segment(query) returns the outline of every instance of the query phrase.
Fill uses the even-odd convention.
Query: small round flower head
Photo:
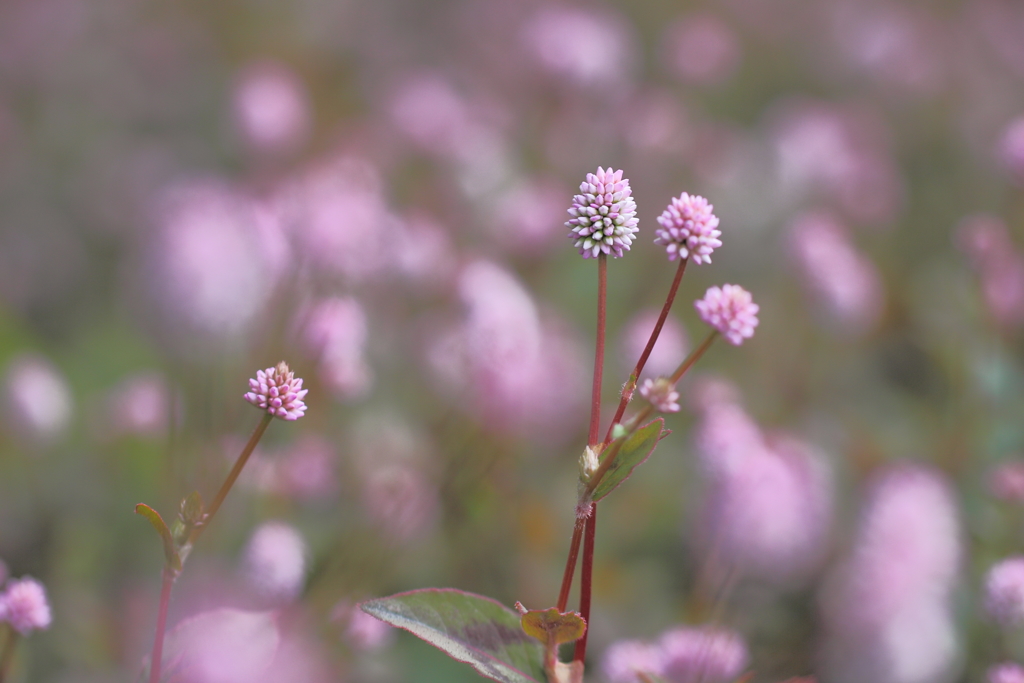
[[[694,303],[703,321],[717,330],[733,345],[740,345],[744,339],[752,337],[759,322],[757,316],[759,306],[753,303],[750,293],[738,285],[725,284],[721,288],[714,286],[708,289],[703,299]]]
[[[294,377],[294,372],[290,371],[288,366],[283,360],[276,367],[259,370],[256,378],[249,381],[251,391],[243,395],[247,401],[276,417],[286,420],[296,420],[306,412],[306,406],[303,399],[309,390],[302,389],[303,379]]]
[[[679,394],[672,383],[667,378],[659,378],[656,380],[646,379],[640,389],[640,394],[658,411],[664,413],[671,413],[680,411]]]
[[[685,192],[673,199],[665,210],[657,220],[662,227],[656,230],[655,244],[665,246],[669,260],[692,258],[695,263],[711,263],[711,255],[716,247],[723,245],[720,240],[719,219],[712,213],[713,207],[705,198],[697,195],[690,195]]]
[[[1006,662],[1001,664],[995,665],[989,668],[986,679],[988,683],[1024,683],[1024,668],[1012,662]]]
[[[567,212],[573,217],[564,224],[572,230],[567,237],[575,240],[574,244],[584,258],[596,257],[602,253],[620,257],[628,250],[637,231],[636,205],[632,197],[628,179],[623,179],[621,170],[604,169],[600,166],[596,173],[587,174],[586,181],[580,185],[580,193],[574,197],[572,206]]]
[[[988,571],[985,581],[985,606],[988,612],[997,622],[1006,627],[1012,627],[1024,623],[1024,556],[1016,556],[1004,560],[996,564]]]
[[[45,590],[42,584],[34,579],[27,577],[9,583],[7,590],[0,597],[0,619],[7,622],[22,635],[26,635],[33,630],[49,628],[51,621],[51,613]]]

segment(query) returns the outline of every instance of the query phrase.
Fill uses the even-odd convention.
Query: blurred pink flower
[[[413,291],[417,293],[425,291],[430,292],[431,288],[449,283],[456,268],[456,256],[452,242],[445,227],[422,215],[404,216],[396,226],[396,261],[398,270],[413,286]]]
[[[276,493],[301,499],[321,499],[329,497],[337,491],[337,484],[334,449],[328,442],[315,435],[307,435],[301,437],[282,454],[275,462],[271,487]]]
[[[1024,668],[1017,664],[1012,662],[1006,662],[990,667],[987,673],[987,683],[1024,683]]]
[[[939,683],[956,679],[960,666],[960,646],[951,609],[951,599],[959,579],[961,555],[961,530],[956,500],[946,480],[928,467],[909,464],[887,467],[871,484],[851,550],[824,585],[820,594],[822,614],[827,634],[824,642],[823,671],[830,681],[847,682],[870,680],[879,683]]]
[[[466,266],[459,277],[459,293],[465,309],[464,319],[459,325],[435,336],[427,349],[427,360],[442,389],[463,401],[466,407],[496,428],[533,430],[562,428],[564,416],[576,410],[584,380],[583,361],[578,347],[558,323],[543,322],[530,295],[510,273],[488,261],[475,261]]]
[[[240,74],[233,93],[233,108],[236,121],[247,142],[257,150],[274,152],[291,151],[301,146],[309,132],[311,115],[306,94],[300,81],[288,68],[281,64],[270,62],[251,64]]]
[[[269,612],[254,612],[222,608],[201,613],[182,621],[168,632],[164,646],[163,670],[184,683],[248,683],[262,679],[275,660],[281,643],[281,636],[276,616]]]
[[[742,58],[741,43],[735,31],[723,20],[711,14],[694,14],[679,19],[668,28],[664,37],[664,60],[671,73],[685,82],[697,85],[716,85],[728,80],[735,74]]]
[[[49,628],[52,619],[50,607],[44,586],[38,581],[30,577],[25,577],[8,582],[5,592],[0,595],[0,621],[6,621],[11,627],[22,635],[26,635],[34,630],[44,630]]]
[[[271,415],[289,421],[294,421],[303,416],[307,408],[303,400],[309,390],[302,389],[303,380],[295,377],[285,361],[281,361],[277,366],[258,371],[256,378],[249,380],[250,391],[244,395],[246,401],[266,411]]]
[[[1000,500],[1018,504],[1024,503],[1024,460],[1018,458],[1000,463],[989,473],[988,482],[988,488],[991,495]]]
[[[44,443],[56,439],[68,426],[73,416],[73,402],[71,393],[64,378],[48,360],[36,354],[26,353],[15,357],[7,367],[4,383],[4,411],[6,419],[13,430],[31,441]]]
[[[368,325],[363,307],[354,297],[322,299],[300,316],[302,333],[306,346],[318,358],[320,378],[339,396],[346,399],[355,399],[365,395],[372,385],[373,379],[372,372],[365,359],[365,350],[368,338]]]
[[[398,87],[392,96],[389,108],[390,119],[397,129],[421,148],[443,156],[448,156],[463,143],[460,139],[471,125],[471,114],[468,105],[444,77],[432,74],[423,74],[407,80]]]
[[[715,248],[722,246],[718,217],[712,213],[714,207],[703,197],[683,192],[680,196],[672,199],[668,206],[656,221],[662,226],[655,230],[656,237],[653,243],[665,246],[670,260],[691,258],[695,264],[711,263],[711,255]]]
[[[645,366],[644,376],[670,375],[684,359],[690,345],[685,330],[675,317],[668,315]],[[632,371],[640,357],[656,324],[661,311],[654,309],[648,309],[635,314],[625,325],[619,344],[621,361],[626,372]]]
[[[880,276],[872,261],[857,251],[843,227],[829,215],[808,213],[798,217],[789,228],[789,249],[805,284],[838,329],[849,334],[862,335],[876,326],[883,312],[884,297]]]
[[[523,44],[536,61],[548,71],[578,85],[606,87],[623,81],[631,70],[634,49],[625,24],[619,15],[563,5],[549,4],[542,6],[524,25],[522,33]]]
[[[982,295],[991,316],[1001,327],[1015,328],[1024,326],[1024,254],[1017,250],[1005,222],[999,217],[982,214],[965,218],[957,229],[956,241],[967,254],[981,281]]]
[[[1014,181],[1019,184],[1024,184],[1024,115],[1009,123],[1003,132],[998,143],[997,152],[998,160]]]
[[[343,638],[353,649],[362,651],[379,650],[388,647],[394,642],[396,634],[394,627],[362,611],[357,604],[353,605],[346,601],[341,601],[332,611],[331,620],[344,624]]]
[[[125,379],[112,389],[107,401],[108,420],[115,434],[126,434],[152,437],[166,434],[171,401],[166,383],[159,375],[152,373],[141,373]]]
[[[532,178],[515,183],[499,196],[493,206],[492,228],[495,239],[504,247],[518,253],[532,254],[539,253],[551,243],[552,239],[561,233],[559,229],[564,210],[564,198],[567,193],[560,183],[548,179]]]
[[[267,522],[258,527],[249,539],[244,552],[244,572],[248,582],[263,596],[277,602],[290,603],[300,594],[305,580],[307,547],[300,532],[293,526],[279,522]]]
[[[572,205],[567,212],[573,217],[564,224],[572,230],[568,235],[584,258],[596,257],[601,253],[620,258],[628,251],[637,231],[636,204],[632,197],[628,179],[623,178],[623,171],[598,167],[597,173],[588,173],[585,180],[580,186],[580,194],[574,196]]]
[[[989,615],[1000,624],[1007,629],[1024,624],[1024,556],[1016,556],[1002,560],[991,567],[987,572],[984,583],[984,604]]]
[[[708,289],[703,299],[695,301],[695,305],[702,320],[723,335],[733,345],[741,345],[744,339],[751,338],[759,322],[757,316],[760,307],[753,302],[751,294],[738,285],[725,284],[721,288],[714,286]]]
[[[174,187],[164,192],[154,208],[156,225],[145,247],[139,275],[146,284],[152,303],[156,304],[158,330],[162,341],[190,348],[197,343],[237,341],[250,329],[262,313],[288,263],[287,250],[279,224],[251,199],[218,181],[195,181]]]
[[[393,540],[400,543],[421,540],[432,528],[436,521],[439,504],[436,488],[417,470],[407,465],[393,464],[377,467],[365,473],[361,492],[363,505],[370,519],[381,527],[384,532]]]
[[[612,643],[605,651],[602,657],[600,667],[604,678],[610,683],[637,683],[639,679],[636,673],[641,672],[660,675],[664,667],[664,653],[659,645],[637,640],[620,640]]]
[[[742,673],[749,659],[746,645],[740,634],[725,629],[681,627],[666,631],[657,642],[663,653],[663,669],[660,673],[669,683],[729,683]]]

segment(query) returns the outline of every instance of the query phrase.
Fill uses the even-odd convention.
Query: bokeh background
[[[354,601],[424,586],[454,586],[540,609],[555,602],[572,523],[578,457],[585,439],[597,272],[566,240],[565,214],[576,186],[599,165],[625,169],[639,207],[640,235],[629,255],[610,264],[607,402],[611,406],[659,310],[675,267],[652,242],[656,216],[682,190],[707,196],[720,217],[723,243],[710,264],[690,266],[650,371],[668,372],[706,332],[691,305],[711,284],[741,283],[761,306],[761,327],[743,347],[716,344],[681,386],[683,407],[653,458],[601,507],[588,680],[616,680],[601,654],[624,637],[651,642],[678,625],[714,624],[742,634],[757,683],[816,673],[821,681],[982,681],[990,665],[1024,656],[1021,634],[986,611],[985,576],[994,563],[1021,551],[1024,477],[1024,5],[1014,0],[766,0],[557,2],[540,0],[229,0],[8,0],[0,5],[0,368],[4,406],[0,436],[0,555],[10,576],[41,579],[52,601],[53,624],[19,646],[13,681],[135,681],[152,638],[162,558],[158,539],[132,506],[147,501],[169,518],[192,489],[210,498],[260,414],[241,398],[254,372],[285,358],[309,388],[307,416],[295,423],[275,422],[175,589],[170,623],[217,607],[277,610],[281,643],[266,681],[477,681],[475,675],[407,635],[390,634],[352,614]]]

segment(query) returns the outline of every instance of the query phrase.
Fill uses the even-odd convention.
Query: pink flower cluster
[[[1024,556],[1016,556],[1002,560],[989,569],[985,579],[985,607],[992,618],[1005,627],[1010,628],[1024,623]]]
[[[599,167],[596,173],[587,174],[586,181],[580,185],[580,194],[576,195],[568,212],[573,217],[564,224],[572,230],[567,237],[575,240],[574,244],[584,258],[596,257],[602,253],[620,257],[628,250],[637,231],[636,204],[632,197],[628,179],[623,178],[623,171]]]
[[[744,339],[752,337],[759,322],[757,315],[760,307],[753,302],[751,294],[738,285],[726,284],[721,287],[714,286],[708,289],[703,299],[694,303],[702,320],[722,334],[733,345],[741,345]]]
[[[272,416],[291,421],[296,420],[306,412],[306,406],[303,399],[309,390],[302,389],[303,379],[294,377],[294,372],[290,371],[286,362],[282,361],[275,367],[259,370],[256,378],[249,381],[251,391],[245,394],[244,398],[250,403],[266,411]]]
[[[50,626],[52,618],[49,604],[44,586],[38,581],[28,576],[8,582],[7,589],[0,596],[0,621],[6,622],[21,635],[26,635],[34,630],[44,630]]]
[[[669,260],[692,258],[695,263],[711,263],[711,255],[716,248],[722,245],[718,228],[719,220],[712,212],[714,207],[703,197],[683,192],[679,197],[673,198],[669,205],[657,220],[662,227],[656,230],[655,244],[665,246]]]
[[[640,673],[652,674],[672,683],[723,683],[734,680],[743,670],[749,659],[745,642],[739,634],[727,629],[686,627],[678,627],[665,632],[655,643],[632,640],[616,641],[605,652],[601,665],[604,677],[612,683],[638,683]]]
[[[650,403],[658,411],[664,413],[678,412],[680,408],[678,401],[680,397],[673,384],[667,378],[659,378],[656,380],[646,379],[640,389],[641,396]]]

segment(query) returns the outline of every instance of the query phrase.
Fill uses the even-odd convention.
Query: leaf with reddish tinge
[[[593,491],[592,499],[595,503],[606,496],[629,477],[635,468],[646,461],[663,435],[664,419],[658,418],[638,429],[626,439],[615,455],[614,460]]]
[[[519,614],[490,598],[454,589],[422,589],[364,602],[358,605],[363,611],[381,620],[410,632],[459,661],[468,663],[483,676],[504,683],[538,683],[545,680],[543,665],[543,647],[521,630]]]

